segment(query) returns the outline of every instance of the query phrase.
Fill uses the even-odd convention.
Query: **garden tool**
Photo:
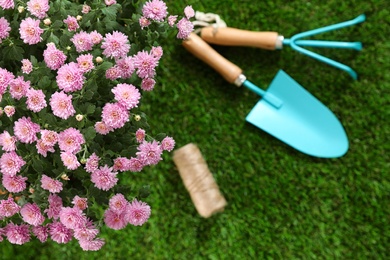
[[[333,113],[319,101],[282,70],[278,72],[267,90],[261,89],[246,79],[240,68],[223,57],[213,49],[197,35],[192,32],[188,39],[182,42],[184,47],[198,58],[206,63],[222,75],[229,83],[233,83],[238,86],[244,86],[262,97],[262,98],[254,107],[246,118],[247,121],[296,149],[302,152],[312,156],[324,158],[333,158],[342,156],[348,151],[348,139],[342,125]]]
[[[303,48],[302,46],[313,47],[320,47],[337,48],[361,50],[362,46],[361,42],[344,42],[332,41],[310,40],[300,40],[303,38],[334,30],[354,25],[365,21],[365,15],[363,14],[354,19],[336,24],[300,33],[293,36],[289,39],[284,39],[284,37],[275,32],[257,32],[226,27],[219,27],[211,26],[205,27],[200,30],[200,35],[206,42],[215,44],[233,46],[245,46],[256,47],[271,50],[282,49],[283,45],[290,45],[292,49],[347,72],[352,78],[357,79],[357,74],[353,69],[346,65],[323,56]]]

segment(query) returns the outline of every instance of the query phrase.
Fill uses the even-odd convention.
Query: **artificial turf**
[[[177,149],[191,142],[197,144],[228,203],[224,211],[207,219],[200,217],[195,209],[172,160],[172,154],[166,154],[160,164],[137,174],[128,174],[125,182],[138,185],[147,184],[151,185],[151,195],[146,199],[152,208],[152,217],[143,227],[128,227],[124,230],[116,231],[103,228],[102,232],[107,244],[98,252],[83,252],[74,240],[67,245],[33,242],[18,247],[5,242],[0,243],[1,259],[247,259],[388,259],[390,244],[390,139],[389,117],[390,113],[390,45],[388,39],[390,31],[390,3],[386,0],[307,1],[303,0],[286,1],[278,0],[271,1],[195,0],[180,1],[168,0],[167,4],[171,13],[180,13],[187,3],[197,11],[217,13],[232,27],[260,31],[276,31],[288,37],[301,32],[348,20],[364,13],[367,20],[361,24],[320,35],[314,39],[349,41],[361,41],[364,47],[362,51],[334,49],[310,49],[352,67],[359,75],[359,80],[353,80],[347,73],[306,56],[286,47],[280,51],[268,51],[252,48],[214,46],[216,50],[243,69],[247,77],[265,89],[280,68],[284,70],[332,111],[342,123],[349,138],[349,150],[342,158],[318,159],[301,153],[246,122],[244,118],[259,99],[254,93],[228,84],[214,71],[185,51],[173,36],[163,41],[164,55],[158,70],[158,84],[154,91],[143,96],[142,109],[147,113],[153,134],[164,132],[175,138]]]

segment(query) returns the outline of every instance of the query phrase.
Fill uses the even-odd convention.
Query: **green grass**
[[[228,204],[224,212],[207,219],[201,218],[197,213],[175,167],[170,154],[165,154],[163,162],[138,174],[128,174],[126,182],[151,185],[151,195],[147,200],[152,207],[152,218],[143,227],[129,227],[121,231],[101,230],[107,243],[100,252],[82,252],[75,241],[65,245],[31,242],[23,246],[15,246],[5,242],[0,243],[1,259],[239,259],[388,259],[390,255],[390,176],[390,128],[389,124],[390,108],[390,46],[388,38],[390,31],[390,5],[387,0],[303,1],[266,0],[262,1],[201,0],[176,1],[168,0],[170,13],[180,13],[187,2],[197,11],[219,13],[229,26],[252,30],[274,30],[288,37],[297,33],[348,20],[365,13],[368,19],[363,24],[320,35],[318,39],[362,42],[365,48],[360,52],[335,49],[316,49],[315,51],[354,68],[360,77],[356,82],[346,73],[287,48],[273,52],[250,48],[214,46],[219,52],[242,68],[248,78],[266,88],[280,68],[285,71],[333,111],[343,124],[349,138],[350,148],[345,156],[335,159],[319,159],[302,154],[246,122],[245,117],[259,98],[248,90],[235,88],[224,81],[218,74],[185,51],[175,39],[164,41],[164,57],[158,72],[158,85],[153,93],[143,95],[142,105],[154,133],[165,132],[175,138],[178,148],[192,142],[199,146]]]

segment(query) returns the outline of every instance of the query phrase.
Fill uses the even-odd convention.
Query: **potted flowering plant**
[[[66,243],[76,238],[83,250],[99,250],[104,244],[104,240],[97,235],[102,224],[118,231],[128,225],[143,225],[151,214],[151,207],[143,200],[148,194],[147,187],[140,187],[137,192],[120,183],[122,178],[130,178],[128,172],[140,172],[144,167],[159,163],[163,152],[172,150],[175,143],[172,137],[161,135],[151,137],[145,115],[139,108],[141,94],[151,91],[155,85],[156,69],[164,51],[157,41],[171,30],[177,30],[177,38],[184,39],[194,29],[189,19],[195,14],[190,6],[186,7],[182,18],[175,15],[169,15],[166,4],[160,0],[141,1],[90,0],[80,4],[76,1],[58,0],[34,0],[24,1],[0,0],[0,215],[0,241],[7,240],[11,243],[21,245],[35,238],[43,242],[50,239],[58,243]]]

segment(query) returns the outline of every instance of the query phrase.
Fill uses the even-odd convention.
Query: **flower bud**
[[[83,115],[79,114],[76,115],[76,120],[80,122],[81,121],[83,120]]]
[[[81,21],[82,20],[82,16],[81,15],[77,15],[76,17],[77,21]]]
[[[2,116],[4,112],[2,107],[0,107],[0,116]]]
[[[44,19],[43,23],[45,23],[43,24],[47,26],[51,25],[52,22],[51,22],[50,18],[45,18],[47,19]]]
[[[23,6],[18,6],[18,11],[19,13],[23,13],[25,9]]]
[[[16,110],[15,111],[15,107],[13,106],[8,105],[4,107],[4,111],[8,117],[10,117],[14,115]]]
[[[95,61],[98,63],[102,63],[103,61],[103,59],[99,56],[97,57],[96,57]]]
[[[85,164],[87,161],[87,159],[85,158],[81,158],[80,161],[81,164]]]
[[[31,186],[29,189],[29,191],[32,195],[35,191]]]
[[[67,174],[65,173],[64,172],[61,176],[61,179],[66,180],[70,180]]]
[[[68,46],[67,45],[66,50],[70,51],[72,49],[70,48],[72,47]]]
[[[134,120],[136,121],[140,121],[141,120],[141,116],[139,115],[134,115]]]

